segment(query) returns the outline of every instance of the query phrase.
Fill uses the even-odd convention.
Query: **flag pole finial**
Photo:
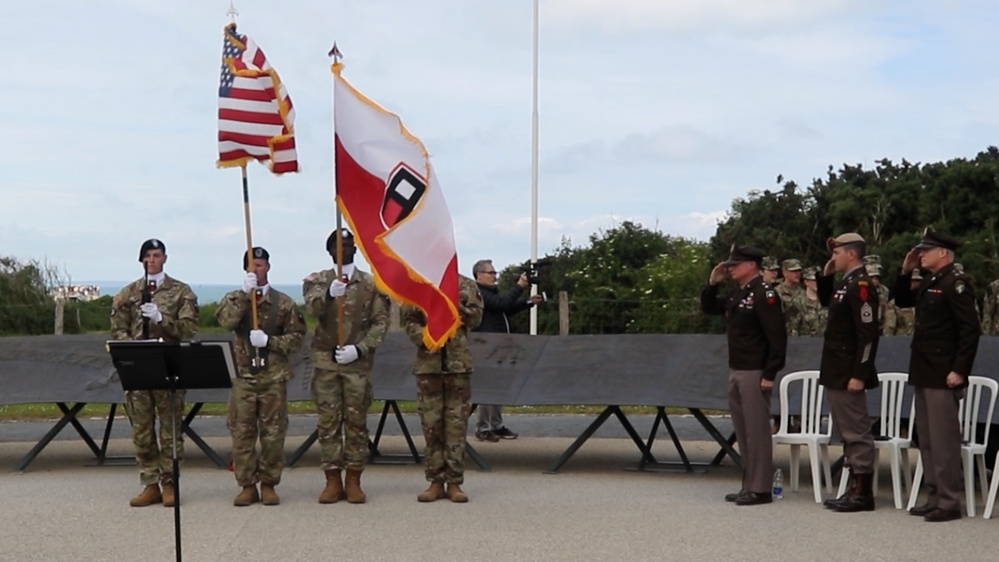
[[[335,40],[332,47],[328,52],[328,56],[333,58],[334,63],[339,63],[343,56],[337,45]]]
[[[239,14],[234,5],[234,0],[230,0],[229,7],[226,13],[226,15],[230,17],[231,23],[236,23],[236,18]]]

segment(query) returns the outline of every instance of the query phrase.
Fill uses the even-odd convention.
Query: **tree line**
[[[807,266],[822,266],[828,259],[827,238],[846,232],[859,232],[868,242],[870,253],[879,255],[884,266],[884,283],[891,286],[904,254],[918,241],[926,227],[943,230],[964,241],[957,258],[984,293],[983,286],[999,276],[999,245],[996,241],[996,219],[999,215],[999,149],[991,146],[971,159],[960,158],[925,164],[879,159],[870,169],[860,164],[843,164],[838,170],[830,165],[823,177],[815,178],[807,188],[778,174],[775,189],[751,189],[745,197],[737,198],[709,241],[704,242],[666,234],[659,229],[628,221],[590,235],[585,243],[577,246],[567,238],[540,261],[549,264],[539,269],[539,287],[550,299],[538,309],[538,334],[558,334],[557,293],[567,292],[570,305],[570,334],[660,333],[717,333],[724,330],[720,319],[699,313],[698,295],[713,264],[726,257],[732,243],[758,245],[778,259],[798,258]],[[54,303],[48,291],[60,280],[55,270],[43,263],[0,257],[0,335],[53,333]],[[94,302],[67,304],[65,328],[66,333],[107,331],[111,296],[106,296]],[[525,266],[511,264],[500,273],[500,290],[513,286]],[[511,317],[512,331],[527,333],[529,315],[525,312]],[[217,329],[212,305],[202,305],[202,328]]]

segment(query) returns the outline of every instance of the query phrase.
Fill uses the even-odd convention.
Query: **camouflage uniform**
[[[258,353],[249,340],[249,333],[252,328],[250,297],[244,290],[236,290],[226,294],[219,304],[215,317],[221,326],[235,333],[235,358],[237,363],[238,375],[230,392],[227,424],[232,436],[232,449],[235,479],[240,486],[252,486],[261,483],[275,486],[280,483],[284,460],[284,446],[288,423],[287,398],[287,382],[293,375],[287,357],[301,347],[306,330],[304,318],[291,297],[270,287],[265,295],[256,294],[258,327],[268,334],[263,370],[251,369],[251,361]],[[259,434],[260,452],[255,448]]]
[[[828,309],[822,307],[817,298],[813,300],[808,298],[806,291],[802,291],[795,297],[792,305],[796,312],[796,317],[788,332],[788,336],[822,337],[824,333],[828,314]]]
[[[915,320],[915,308],[899,308],[896,304],[893,298],[886,308],[886,316],[884,320],[882,335],[888,336],[905,335],[913,335]]]
[[[175,417],[177,425],[181,425],[184,414],[184,390],[175,391],[173,404],[170,403],[170,392],[166,390],[127,391],[125,407],[131,422],[141,485],[148,486],[162,482],[172,482],[172,451],[174,444],[174,434],[171,420]],[[199,311],[196,296],[188,285],[165,275],[162,282],[151,295],[152,303],[156,304],[163,318],[159,323],[149,322],[149,337],[172,342],[194,338],[199,324]],[[140,312],[145,280],[140,278],[125,287],[113,298],[111,312],[111,338],[117,340],[141,339],[143,335],[143,317]],[[177,457],[182,460],[184,454],[182,431],[177,443]],[[156,418],[159,418],[159,447],[154,435]]]
[[[785,282],[780,282],[774,287],[783,304],[786,328],[789,335],[795,335],[792,333],[799,321],[798,317],[803,313],[802,307],[803,303],[799,301],[798,297],[804,295],[804,289],[800,283],[793,286],[789,285]]]
[[[468,277],[460,276],[460,313],[462,324],[442,349],[429,352],[422,339],[426,318],[420,309],[410,306],[403,307],[403,317],[407,334],[417,347],[417,355],[413,370],[417,380],[417,401],[425,441],[426,477],[428,481],[459,485],[463,483],[465,449],[468,418],[471,410],[471,396],[470,375],[473,369],[471,354],[468,345],[468,332],[478,326],[482,319],[483,302],[476,283]]]
[[[383,341],[388,328],[390,303],[389,298],[378,290],[371,274],[361,271],[355,267],[344,294],[344,345],[355,345],[359,355],[358,359],[346,365],[337,364],[333,355],[338,345],[337,310],[336,299],[329,297],[329,287],[336,278],[336,270],[326,270],[311,274],[304,280],[303,293],[308,311],[319,319],[311,348],[310,359],[315,370],[312,385],[313,396],[318,412],[317,430],[321,448],[321,466],[324,471],[344,469],[363,471],[368,452],[367,412],[373,399],[371,376],[375,350]]]
[[[982,317],[982,335],[999,335],[999,279],[992,282],[987,286],[984,297]]]

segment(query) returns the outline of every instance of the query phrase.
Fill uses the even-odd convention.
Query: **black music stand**
[[[170,390],[173,405],[176,390],[231,388],[236,373],[231,342],[164,342],[152,340],[114,340],[107,342],[108,350],[125,391]],[[174,515],[176,561],[181,562],[182,558],[180,523],[180,472],[177,454],[177,441],[183,437],[178,428],[175,411],[171,408],[171,423],[173,430],[172,466],[175,492]]]

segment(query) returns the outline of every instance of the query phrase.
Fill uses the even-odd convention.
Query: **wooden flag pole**
[[[335,144],[336,125],[335,110],[335,92],[334,95],[333,119],[334,141],[334,199],[336,215],[336,240],[335,244],[336,260],[336,271],[337,279],[343,281],[343,249],[342,226],[342,216],[339,206],[338,185],[336,180],[337,164],[337,152]],[[342,348],[345,344],[344,323],[345,312],[344,307],[344,296],[336,299],[337,309],[337,323],[338,347]],[[335,42],[328,54],[333,60],[335,65],[342,56]]]
[[[246,163],[240,166],[241,171],[244,214],[244,221],[247,247],[246,251],[247,273],[254,272],[252,245],[252,234],[250,216],[248,181]],[[251,308],[252,329],[259,330],[256,293],[249,295]],[[257,366],[260,362],[259,349],[254,346],[254,352]]]

